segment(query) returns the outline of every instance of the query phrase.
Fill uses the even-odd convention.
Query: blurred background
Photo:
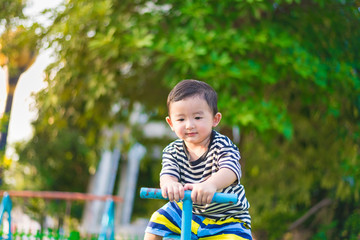
[[[139,199],[139,187],[159,187],[162,149],[176,138],[164,121],[167,115],[166,98],[171,88],[182,79],[197,79],[210,83],[218,93],[219,109],[224,118],[216,130],[229,136],[240,149],[243,175],[241,182],[245,187],[251,207],[253,233],[257,240],[278,239],[290,240],[301,239],[360,239],[360,2],[353,0],[232,0],[227,1],[205,0],[121,0],[59,0],[55,1],[33,0],[0,0],[0,112],[1,124],[0,153],[0,190],[9,192],[13,202],[13,228],[28,232],[49,229],[54,231],[77,232],[82,235],[98,233],[106,202],[72,197],[49,198],[40,193],[80,193],[99,196],[110,195],[118,197],[115,216],[116,233],[130,236],[120,239],[140,239],[149,217],[164,201]]]

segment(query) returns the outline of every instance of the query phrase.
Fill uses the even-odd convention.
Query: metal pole
[[[184,198],[183,203],[182,219],[181,232],[181,240],[190,240],[191,238],[191,231],[192,213],[192,208],[193,204],[191,198]]]

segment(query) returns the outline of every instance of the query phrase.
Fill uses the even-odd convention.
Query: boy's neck
[[[189,161],[195,161],[197,160],[204,155],[205,151],[206,153],[208,149],[208,147],[204,147],[198,146],[200,147],[193,149],[195,148],[190,148],[185,144]]]
[[[184,146],[185,146],[189,161],[195,161],[202,157],[208,150],[211,142],[212,136],[212,134],[210,134],[210,135],[204,143],[204,144],[199,145],[195,144],[191,144],[184,142]]]

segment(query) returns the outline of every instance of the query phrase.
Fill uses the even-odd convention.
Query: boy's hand
[[[181,183],[171,177],[165,176],[167,177],[161,178],[161,184],[162,195],[164,198],[168,198],[171,201],[177,201],[177,202],[183,199],[184,197],[184,188]]]
[[[204,182],[203,183],[193,184],[185,184],[184,189],[185,190],[192,190],[191,197],[192,201],[196,204],[203,205],[211,203],[212,199],[214,195],[217,190],[216,186],[210,183]]]
[[[191,198],[194,203],[203,205],[211,203],[213,197],[216,191],[224,188],[230,185],[236,181],[237,177],[235,173],[231,170],[227,168],[222,168],[205,181],[201,183],[193,184],[185,184],[184,190],[192,190]]]

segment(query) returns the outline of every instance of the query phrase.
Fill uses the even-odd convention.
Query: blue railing
[[[114,212],[115,212],[114,208],[114,204],[113,200],[109,199],[110,200],[107,200],[104,213],[102,217],[101,226],[101,232],[100,232],[98,240],[114,240],[114,230],[115,226],[114,225]]]
[[[182,219],[181,232],[181,236],[175,235],[168,236],[167,239],[172,239],[191,240],[191,232],[192,210],[192,206],[193,204],[191,198],[191,191],[185,191],[183,202]],[[235,194],[215,193],[212,202],[225,203],[235,203],[239,200],[236,194]],[[151,188],[141,188],[140,193],[141,198],[164,199],[166,199],[162,197],[161,189]]]
[[[104,213],[102,217],[101,226],[101,231],[99,235],[98,240],[114,240],[115,236],[115,232],[114,215],[115,211],[114,202],[112,199],[108,199],[110,200],[107,200]],[[8,193],[6,192],[5,191],[0,207],[0,226],[2,225],[4,213],[7,212],[8,218],[9,227],[8,234],[8,240],[11,240],[12,236],[11,229],[11,218],[12,202]],[[0,236],[0,239],[2,239],[2,236]]]
[[[10,198],[10,197],[7,192],[5,192],[0,206],[0,226],[1,226],[3,219],[4,213],[7,212],[8,216],[9,229],[8,232],[8,239],[11,240],[11,235],[12,237],[11,230],[11,218],[12,202]],[[2,237],[1,235],[0,237]]]

